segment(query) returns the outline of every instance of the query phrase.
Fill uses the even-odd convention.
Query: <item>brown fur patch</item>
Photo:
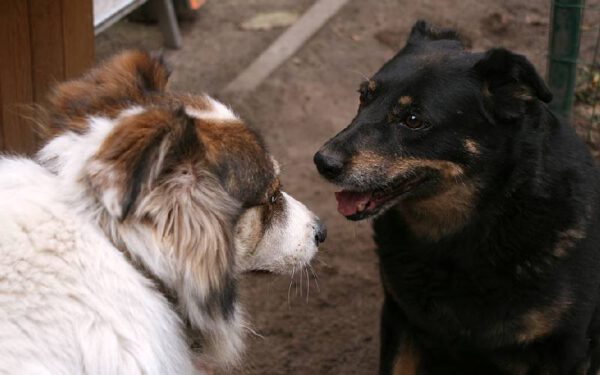
[[[211,165],[220,166],[228,165],[231,170],[225,183],[227,191],[240,201],[250,205],[259,204],[264,200],[265,194],[275,177],[274,166],[259,137],[242,122],[230,122],[225,126],[221,123],[212,121],[196,120],[198,132],[206,153],[206,159]]]
[[[399,175],[409,173],[409,172],[418,168],[429,168],[437,170],[440,172],[443,178],[457,178],[463,175],[464,171],[459,165],[448,161],[438,160],[416,159],[405,159],[404,161],[393,163],[392,171],[395,175]]]
[[[399,104],[404,106],[412,104],[413,100],[414,99],[410,96],[401,96],[399,99]]]
[[[489,88],[489,84],[487,82],[483,82],[482,87],[482,95],[486,97],[491,97],[492,94],[491,93]]]
[[[563,292],[563,294],[550,305],[545,307],[535,308],[527,312],[520,318],[521,328],[517,333],[516,338],[519,343],[528,343],[548,335],[554,330],[571,305],[571,300],[567,292]]]
[[[254,215],[255,217],[250,220],[246,217],[240,219],[236,228],[238,232],[237,238],[244,238],[243,247],[251,255],[255,252],[258,245],[265,233],[267,229],[277,221],[281,219],[284,212],[283,201],[280,189],[281,184],[279,178],[275,178],[269,187],[260,205],[250,208],[243,216]],[[270,199],[274,197],[274,202]],[[240,225],[242,223],[245,225]]]
[[[176,112],[157,108],[153,108],[135,116],[126,117],[119,121],[100,146],[88,168],[88,179],[93,189],[101,196],[108,191],[113,191],[115,199],[111,200],[111,213],[123,220],[134,206],[144,187],[150,189],[162,170],[168,167],[176,168],[182,172],[193,174],[192,164],[202,158],[202,152],[192,120],[181,111]]]
[[[257,155],[264,154],[262,147],[258,142],[254,134],[241,122],[234,123],[227,126],[223,126],[212,121],[201,120],[196,120],[199,135],[203,145],[205,146],[208,160],[215,163],[223,156],[230,152],[233,153],[240,153],[248,155]],[[267,155],[264,155],[268,165],[271,165],[270,159],[266,158]]]
[[[553,249],[554,256],[559,257],[563,257],[567,255],[571,249],[575,247],[578,241],[585,238],[586,234],[584,230],[577,228],[573,228],[563,231],[558,234],[558,239]]]
[[[369,80],[367,86],[367,87],[369,91],[374,92],[376,90],[377,86],[377,82],[373,80]]]
[[[466,150],[470,153],[474,155],[479,155],[480,153],[480,147],[478,143],[471,139],[466,139],[464,142],[464,146]]]
[[[413,233],[420,237],[428,238],[434,241],[436,241],[447,235],[454,233],[462,228],[466,224],[469,219],[473,209],[474,197],[477,190],[477,184],[472,181],[467,181],[462,183],[447,182],[444,191],[432,197],[424,199],[405,201],[401,202],[398,207],[406,223],[410,228]]]
[[[147,103],[152,93],[163,92],[166,87],[169,73],[160,60],[140,51],[127,51],[110,59],[81,78],[63,83],[56,87],[50,97],[49,123],[46,130],[46,136],[51,138],[67,130],[79,133],[86,130],[84,118],[93,115],[99,115],[114,117],[122,110],[136,104],[141,105]]]
[[[241,255],[243,256],[253,255],[264,235],[266,228],[263,221],[265,206],[257,206],[247,210],[237,222],[235,239],[240,242],[236,245],[238,249],[244,249],[247,253]]]
[[[399,352],[394,365],[392,373],[394,375],[417,375],[420,362],[420,353],[414,342],[410,339],[406,338],[402,341],[400,352]]]
[[[139,115],[120,121],[106,138],[96,153],[95,159],[111,166],[111,169],[118,175],[128,175],[132,173],[134,166],[140,163],[146,149],[153,146],[158,146],[157,142],[161,141],[166,134],[175,129],[174,125],[177,121],[173,114],[167,111],[156,109],[151,109]]]

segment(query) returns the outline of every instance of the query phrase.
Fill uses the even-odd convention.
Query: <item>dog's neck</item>
[[[478,184],[474,181],[465,181],[446,186],[444,190],[432,197],[406,202],[402,202],[395,208],[402,214],[403,219],[414,235],[420,238],[427,239],[434,242],[444,237],[455,233],[463,228],[470,221],[476,202],[476,196],[478,188]]]

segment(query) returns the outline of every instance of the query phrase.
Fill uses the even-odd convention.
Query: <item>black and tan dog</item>
[[[381,321],[381,374],[597,374],[600,367],[600,314],[598,310],[600,289],[600,173],[588,151],[570,126],[560,121],[545,105],[553,97],[527,58],[500,48],[481,53],[466,52],[455,31],[434,29],[421,20],[414,26],[405,47],[360,88],[360,107],[351,125],[327,142],[314,158],[321,175],[345,189],[337,194],[338,210],[351,221],[373,217],[385,299]]]

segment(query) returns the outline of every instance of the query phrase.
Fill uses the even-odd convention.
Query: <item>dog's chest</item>
[[[552,290],[541,296],[537,285],[517,280],[512,273],[472,264],[457,262],[451,257],[443,257],[429,249],[403,248],[403,244],[411,247],[410,242],[404,242],[396,229],[397,238],[389,233],[377,231],[378,252],[380,259],[380,268],[383,285],[388,297],[393,299],[405,316],[400,318],[438,342],[461,342],[479,347],[494,347],[531,342],[550,333],[560,322],[570,307],[569,296],[559,289]],[[458,248],[447,248],[440,252],[460,251]],[[430,256],[424,255],[429,250]]]

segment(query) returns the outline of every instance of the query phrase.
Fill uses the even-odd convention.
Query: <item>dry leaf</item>
[[[287,27],[293,24],[298,18],[299,14],[295,12],[279,11],[276,12],[260,13],[245,21],[239,27],[244,30],[269,30],[275,28]]]

